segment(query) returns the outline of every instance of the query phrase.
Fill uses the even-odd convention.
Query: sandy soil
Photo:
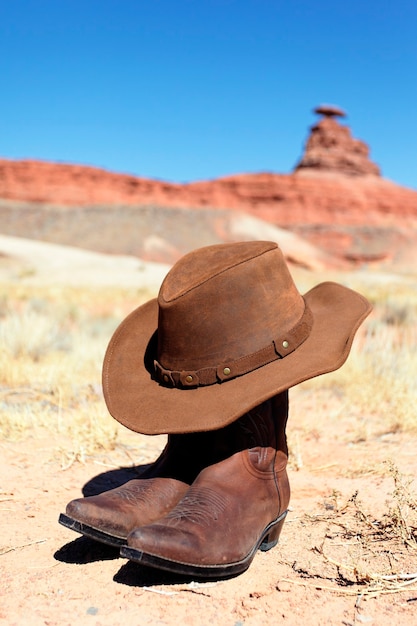
[[[36,435],[19,442],[4,441],[0,443],[0,509],[1,513],[0,566],[1,587],[0,624],[64,625],[83,624],[92,626],[166,624],[245,626],[265,626],[274,624],[332,626],[417,624],[417,584],[403,586],[369,579],[369,573],[378,574],[395,571],[408,574],[417,573],[416,552],[387,536],[377,539],[374,520],[382,519],[395,487],[387,463],[390,459],[407,479],[417,476],[416,437],[387,431],[375,415],[365,415],[334,390],[322,391],[311,382],[292,390],[288,433],[291,453],[290,478],[292,489],[291,509],[278,546],[267,553],[258,553],[248,571],[233,579],[211,583],[183,579],[137,565],[120,558],[117,550],[79,536],[58,524],[58,517],[70,499],[108,489],[129,479],[136,466],[154,460],[164,445],[165,437],[145,437],[122,430],[121,445],[111,452],[87,458],[85,462],[62,466],[60,450],[65,446],[58,436],[38,430]]]
[[[230,580],[211,583],[186,580],[137,565],[119,558],[118,551],[82,537],[59,525],[56,519],[70,499],[112,487],[132,477],[132,465],[122,447],[108,454],[63,468],[59,459],[60,440],[45,436],[18,442],[3,442],[0,448],[2,475],[0,502],[2,529],[0,556],[0,572],[2,583],[0,623],[45,625],[82,624],[100,625],[127,624],[216,624],[257,626],[280,623],[291,625],[312,624],[345,625],[367,623],[378,625],[417,624],[417,585],[392,593],[370,592],[369,584],[353,584],[347,568],[341,571],[319,553],[320,545],[336,561],[350,563],[347,552],[339,546],[344,543],[350,556],[357,543],[351,536],[336,537],[334,529],[349,525],[351,519],[339,512],[357,490],[363,508],[372,516],[383,510],[393,488],[392,479],[384,472],[382,463],[391,458],[406,476],[417,476],[416,441],[400,434],[377,434],[378,428],[365,441],[358,437],[361,417],[337,415],[337,398],[318,398],[314,391],[299,389],[292,392],[292,413],[289,430],[292,459],[290,474],[292,489],[291,509],[278,546],[267,553],[259,552],[247,573]],[[150,438],[126,432],[122,435],[136,451],[133,465],[154,460],[164,443],[164,437]],[[415,553],[395,547],[391,557],[398,561],[401,571],[411,573],[417,571]],[[383,571],[387,564],[385,556],[375,552],[368,562],[369,571]]]

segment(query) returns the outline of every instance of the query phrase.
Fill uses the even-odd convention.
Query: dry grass
[[[63,464],[95,452],[113,448],[118,439],[118,425],[107,413],[101,391],[101,368],[105,350],[112,332],[127,313],[153,295],[113,289],[96,291],[65,288],[22,288],[6,285],[0,291],[0,436],[7,439],[17,439],[28,436],[43,436],[45,430],[50,436],[63,434],[67,446],[62,450]]]
[[[341,410],[352,411],[352,406],[356,412],[375,417],[375,426],[384,432],[393,432],[400,431],[417,432],[417,414],[415,410],[417,403],[417,306],[417,281],[413,284],[391,282],[387,284],[378,282],[361,284],[360,275],[348,285],[357,289],[369,298],[374,307],[370,316],[359,330],[347,362],[342,368],[319,379],[311,382],[310,387],[314,389],[334,389],[341,399]],[[304,387],[309,387],[308,381]]]
[[[14,284],[0,286],[0,436],[7,438],[20,438],[41,428],[68,437],[69,458],[80,458],[97,450],[114,447],[118,440],[118,427],[108,415],[101,393],[101,366],[107,343],[118,323],[134,308],[155,295],[132,289],[78,289],[67,287],[25,287]],[[366,285],[352,285],[370,298],[374,305],[374,311],[359,332],[346,365],[336,372],[312,381],[314,391],[334,390],[340,401],[340,410],[352,410],[352,402],[357,412],[375,416],[378,427],[388,431],[416,431],[417,382],[415,375],[417,368],[417,291],[405,285],[374,284],[368,280]],[[318,282],[320,278],[310,274],[309,281]]]

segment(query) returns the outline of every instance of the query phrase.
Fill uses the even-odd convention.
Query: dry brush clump
[[[334,490],[322,504],[322,510],[316,513],[305,514],[297,521],[305,538],[309,535],[310,546],[296,554],[292,562],[286,562],[305,582],[309,581],[316,587],[349,594],[374,595],[407,591],[417,591],[417,498],[413,481],[402,474],[393,463],[387,462],[385,470],[386,477],[391,483],[384,509],[378,513],[367,509],[356,490],[348,500],[342,501],[341,494]]]

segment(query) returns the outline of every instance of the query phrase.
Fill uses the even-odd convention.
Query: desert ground
[[[195,581],[169,575],[121,559],[117,550],[86,539],[58,524],[58,518],[71,498],[94,494],[122,483],[136,474],[138,467],[155,459],[165,443],[165,436],[149,437],[135,434],[116,424],[107,412],[101,390],[101,367],[104,351],[115,327],[132,309],[155,295],[168,267],[124,257],[96,255],[54,246],[29,254],[25,241],[14,240],[0,248],[0,395],[1,513],[0,566],[1,584],[0,623],[7,625],[172,625],[268,626],[274,624],[332,626],[417,624],[417,431],[416,402],[417,293],[415,268],[398,273],[363,267],[347,271],[291,267],[301,293],[322,280],[336,280],[360,291],[370,299],[375,307],[356,337],[350,358],[340,371],[303,383],[290,391],[289,448],[289,473],[292,492],[290,510],[277,547],[265,553],[259,552],[246,573],[226,581]]]

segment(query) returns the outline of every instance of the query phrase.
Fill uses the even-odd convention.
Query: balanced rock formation
[[[298,173],[334,172],[350,176],[362,176],[367,175],[380,176],[379,167],[369,159],[369,149],[366,143],[352,137],[348,127],[339,123],[336,117],[346,117],[345,111],[332,105],[321,105],[313,111],[323,117],[311,128],[311,132],[306,144],[304,155],[294,170]]]

